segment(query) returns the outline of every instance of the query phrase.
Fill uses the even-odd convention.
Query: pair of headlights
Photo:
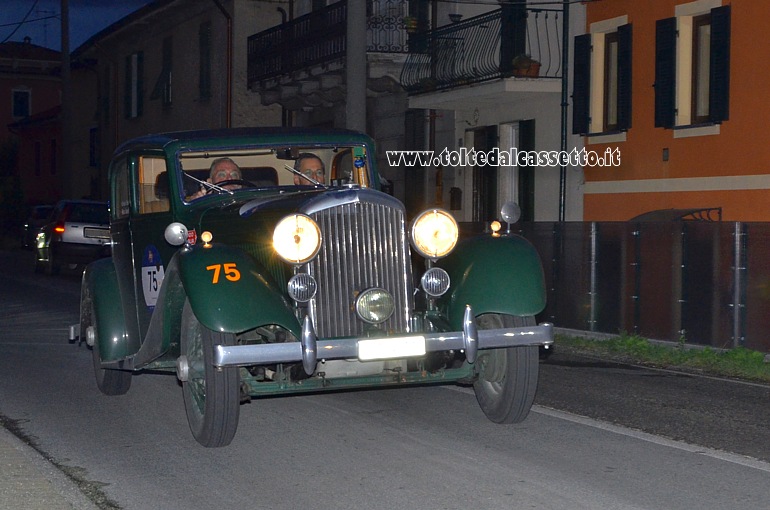
[[[273,246],[277,253],[288,262],[295,264],[303,264],[315,257],[321,247],[321,232],[315,221],[308,216],[301,214],[293,214],[282,219],[276,226],[273,236]],[[459,233],[457,223],[449,213],[440,209],[433,209],[422,212],[413,222],[410,234],[412,245],[422,256],[432,260],[436,260],[449,254],[454,248],[457,242]]]

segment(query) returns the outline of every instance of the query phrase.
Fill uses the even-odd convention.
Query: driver
[[[210,167],[210,175],[206,182],[217,184],[221,182],[237,180],[242,180],[242,176],[241,171],[237,164],[231,159],[227,157],[214,159]],[[207,190],[202,187],[197,192],[187,198],[187,200],[193,200],[206,195]],[[241,188],[240,184],[228,184],[223,187],[230,190]]]

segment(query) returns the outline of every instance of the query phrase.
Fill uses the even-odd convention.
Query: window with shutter
[[[632,83],[631,79],[632,41],[631,24],[626,23],[626,16],[591,24],[591,34],[580,35],[575,38],[573,77],[573,133],[585,135],[605,135],[618,133],[625,137],[623,133],[631,127],[631,103]]]
[[[730,5],[713,7],[719,0],[699,0],[686,4],[677,5],[675,17],[657,21],[656,29],[655,106],[655,126],[667,128],[699,128],[703,126],[714,126],[729,118],[729,87]],[[693,136],[682,131],[674,136]],[[715,134],[719,131],[708,130],[701,134]]]

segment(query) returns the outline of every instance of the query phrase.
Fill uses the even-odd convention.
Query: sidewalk
[[[0,425],[0,507],[4,510],[57,510],[62,509],[73,510],[98,510],[97,506],[87,499],[74,482],[31,447],[20,440]]]

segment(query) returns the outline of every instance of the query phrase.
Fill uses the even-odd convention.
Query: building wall
[[[17,165],[25,203],[29,205],[54,203],[63,197],[61,157],[61,129],[57,108],[53,108],[53,115],[18,130],[19,144],[17,158]]]
[[[258,94],[248,91],[246,76],[247,56],[247,36],[280,22],[280,14],[272,3],[237,0],[221,2],[230,19],[212,2],[193,3],[179,0],[162,6],[140,18],[117,26],[80,51],[79,60],[92,63],[90,73],[81,73],[79,79],[85,83],[75,89],[82,92],[96,88],[97,93],[75,94],[83,109],[93,112],[92,120],[80,120],[78,136],[81,141],[90,139],[89,130],[98,126],[98,164],[90,168],[98,173],[100,195],[107,196],[106,175],[109,161],[116,147],[129,139],[153,133],[199,129],[214,129],[228,127],[281,125],[281,111],[279,106],[266,107],[261,105]],[[126,115],[126,58],[140,51],[143,56],[143,78],[141,83],[142,113],[130,119]],[[200,90],[200,26],[210,23],[210,96],[204,97]],[[152,93],[158,91],[158,83],[163,81],[163,42],[171,37],[170,104],[164,104],[163,96]],[[82,148],[72,157],[78,159],[74,166],[76,172],[88,165],[88,151]],[[228,29],[232,32],[232,79],[228,84]]]
[[[485,126],[498,126],[498,149],[503,150],[520,149],[518,134],[506,135],[506,130],[513,130],[516,134],[521,121],[535,120],[534,151],[559,151],[561,147],[561,137],[560,126],[561,120],[560,97],[554,93],[531,93],[494,105],[476,103],[474,110],[456,110],[454,139],[463,140],[466,147],[471,146],[468,133],[474,129]],[[534,216],[535,221],[554,221],[559,219],[560,166],[536,166],[534,170],[535,185]],[[582,212],[581,188],[582,174],[580,167],[568,166],[566,170],[566,185],[565,216],[567,220],[580,219]],[[518,168],[499,166],[498,171],[498,205],[510,200],[518,201]],[[472,188],[472,169],[458,166],[454,171],[454,186],[464,187],[463,200],[463,212],[457,214],[462,221],[470,221],[471,197],[469,192]],[[568,148],[580,142],[579,138],[569,137]],[[449,147],[453,151],[457,146],[457,141],[452,141]]]
[[[59,76],[60,56],[59,52],[27,43],[8,42],[0,45],[1,49],[0,56],[0,139],[4,139],[10,135],[7,125],[20,120],[12,115],[12,90],[17,89],[30,90],[30,116],[48,110],[61,104],[61,80]]]
[[[729,119],[705,131],[711,133],[702,136],[678,137],[690,131],[654,128],[655,30],[656,20],[673,17],[677,6],[692,3],[679,0],[658,0],[654,2],[639,2],[635,0],[587,3],[587,30],[593,23],[625,15],[633,26],[633,86],[632,127],[626,132],[625,141],[602,142],[588,138],[586,147],[601,153],[607,148],[620,148],[621,166],[612,168],[586,168],[585,221],[626,220],[645,212],[660,209],[722,207],[724,221],[769,221],[770,215],[770,146],[763,142],[766,120],[770,114],[770,105],[765,99],[770,70],[759,64],[770,59],[770,46],[762,36],[768,29],[766,4],[752,0],[716,1],[731,5],[730,76]]]

